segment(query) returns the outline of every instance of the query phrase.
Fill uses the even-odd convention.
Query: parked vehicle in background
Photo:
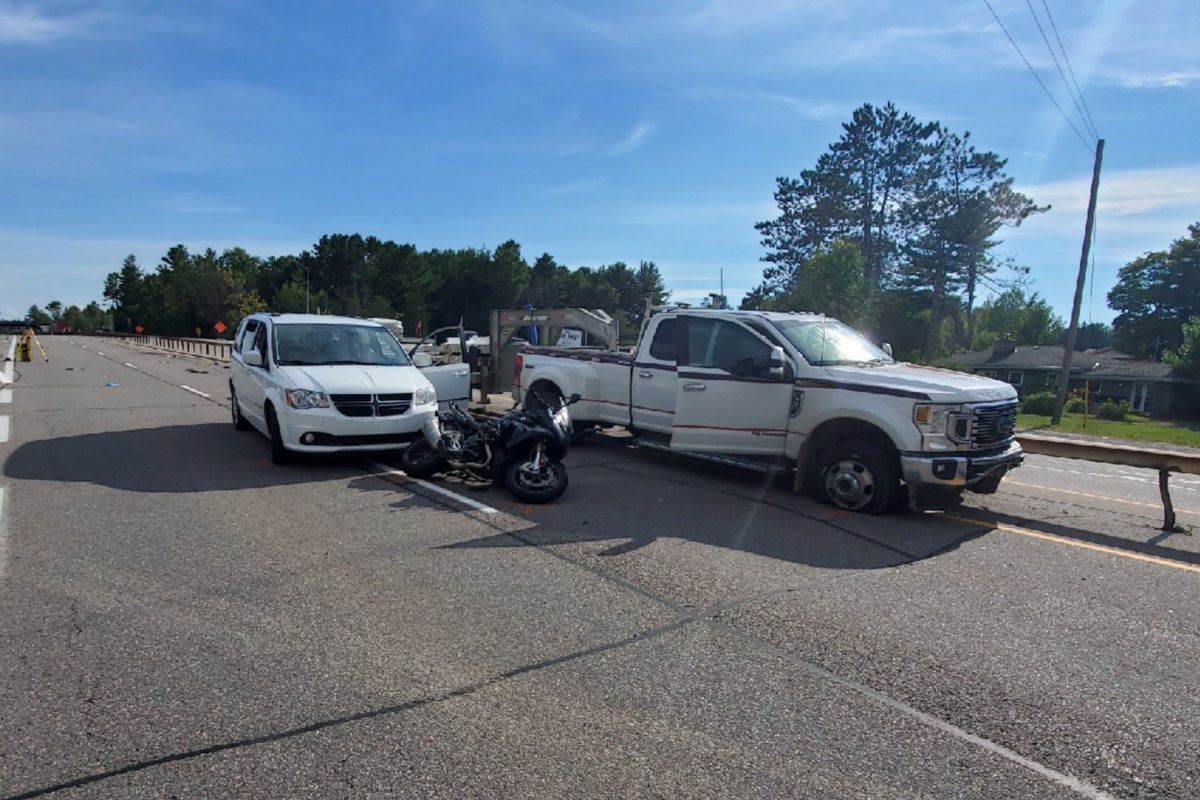
[[[399,340],[382,324],[359,318],[317,315],[261,313],[244,318],[236,333],[231,353],[230,397],[233,423],[238,430],[257,429],[270,439],[274,463],[286,463],[294,453],[326,453],[346,451],[376,451],[396,448],[416,438],[426,422],[435,417],[439,403],[468,402],[471,378],[465,365],[418,368],[410,360]]]
[[[906,485],[911,506],[955,498],[964,490],[995,492],[1003,475],[1022,463],[1023,453],[1013,434],[1018,398],[1011,385],[974,375],[896,362],[888,353],[851,328],[824,315],[670,307],[648,318],[634,353],[525,347],[514,369],[514,398],[528,408],[576,393],[583,396],[575,410],[576,425],[616,425],[630,429],[643,445],[719,458],[765,469],[782,460],[796,469],[797,485],[809,487],[824,499],[844,509],[882,514]]]

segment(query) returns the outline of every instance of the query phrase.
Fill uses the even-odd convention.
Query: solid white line
[[[8,442],[10,434],[10,418],[6,415],[0,415],[0,443],[4,443]]]
[[[0,392],[0,404],[6,404],[12,402],[12,389],[2,389]]]
[[[15,365],[14,361],[17,342],[17,338],[13,337],[10,342],[7,354],[7,359],[3,367],[4,383],[12,383]]]
[[[210,398],[211,395],[185,385],[180,385],[180,387],[186,391],[205,398]]]
[[[382,477],[387,475],[402,477],[411,482],[462,505],[487,514],[499,513],[497,509],[456,493],[441,486],[422,480],[410,477],[402,471],[377,462],[368,462],[369,466],[379,471],[372,474]]]
[[[4,513],[5,488],[0,487],[0,579],[2,579],[5,573],[7,558],[7,528]]]

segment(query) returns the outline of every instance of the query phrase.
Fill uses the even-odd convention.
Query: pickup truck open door
[[[732,452],[757,455],[778,455],[784,452],[792,403],[793,371],[781,351],[757,333],[733,321],[706,317],[681,315],[678,320],[684,324],[678,340],[677,371],[677,391],[670,449],[699,452]]]

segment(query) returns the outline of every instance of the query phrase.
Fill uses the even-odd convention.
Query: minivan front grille
[[[342,415],[350,417],[387,417],[404,415],[412,406],[412,393],[391,393],[378,395],[366,394],[335,394],[330,396],[334,406]]]
[[[972,449],[995,449],[1009,444],[1013,440],[1018,406],[1015,400],[1007,403],[974,407],[971,434]]]

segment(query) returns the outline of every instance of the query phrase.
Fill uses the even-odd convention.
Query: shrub
[[[1064,405],[1064,413],[1083,413],[1084,409],[1084,401],[1082,397],[1076,396],[1069,397]]]
[[[1042,391],[1029,394],[1021,400],[1021,409],[1022,413],[1046,416],[1052,416],[1056,397],[1055,393],[1048,391]]]
[[[1101,419],[1125,422],[1130,413],[1130,403],[1126,400],[1122,400],[1118,403],[1114,403],[1110,397],[1104,401],[1100,406],[1097,412],[1097,417]]]

